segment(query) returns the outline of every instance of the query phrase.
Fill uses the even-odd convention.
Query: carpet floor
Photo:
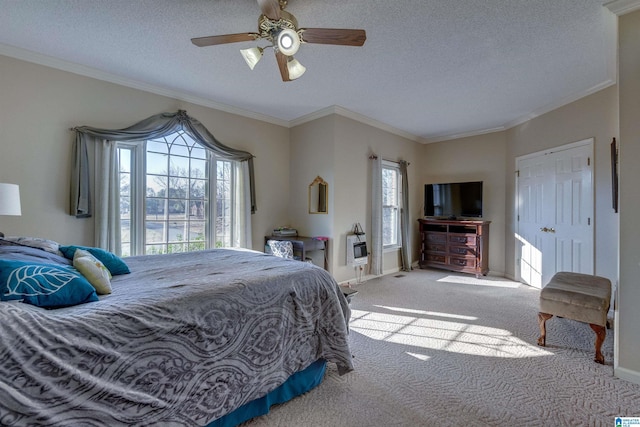
[[[335,426],[614,426],[616,416],[640,417],[640,385],[613,377],[613,330],[609,330],[602,349],[607,364],[593,363],[595,335],[587,324],[554,317],[547,322],[547,347],[538,347],[536,342],[539,331],[537,321],[539,290],[506,279],[491,277],[476,278],[472,276],[435,270],[414,270],[371,280],[359,285],[351,303],[350,344],[354,359],[355,370],[343,376],[338,375],[334,365],[329,364],[324,381],[316,389],[287,403],[274,406],[269,414],[244,423],[246,427]]]

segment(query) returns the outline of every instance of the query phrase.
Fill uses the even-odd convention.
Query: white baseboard
[[[339,286],[354,285],[359,285],[363,284],[369,280],[388,275],[395,274],[402,270],[398,267],[397,267],[383,271],[382,275],[378,276],[369,274],[362,276],[360,282],[356,282],[356,279],[349,279],[338,282]],[[418,267],[413,267],[416,268]]]
[[[614,368],[614,376],[621,379],[637,384],[640,384],[640,372],[634,371],[624,368],[617,367],[619,368]]]

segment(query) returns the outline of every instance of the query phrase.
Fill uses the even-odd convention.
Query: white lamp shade
[[[290,80],[294,80],[300,77],[305,73],[306,69],[302,64],[295,59],[294,58],[290,58],[287,63],[287,66]]]
[[[19,186],[15,184],[5,183],[0,183],[0,215],[4,215],[21,216],[21,206],[20,199]]]
[[[252,71],[261,58],[263,54],[263,49],[259,47],[255,47],[253,48],[243,49],[240,51],[243,57]]]

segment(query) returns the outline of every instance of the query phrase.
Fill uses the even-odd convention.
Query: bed
[[[234,425],[267,411],[269,406],[305,392],[320,382],[326,363],[335,363],[341,375],[353,369],[348,342],[349,307],[337,284],[325,270],[307,263],[284,259],[248,250],[217,249],[197,252],[125,258],[130,274],[113,274],[110,280],[111,293],[90,298],[88,302],[52,309],[26,303],[19,299],[0,301],[0,425],[61,425],[117,426],[121,425],[208,426]],[[54,247],[47,250],[9,244],[0,246],[0,279],[14,263],[44,264],[68,271],[73,262]]]

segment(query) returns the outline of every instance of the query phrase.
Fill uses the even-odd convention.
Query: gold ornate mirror
[[[318,175],[313,182],[309,186],[309,214],[328,214],[328,184]]]

